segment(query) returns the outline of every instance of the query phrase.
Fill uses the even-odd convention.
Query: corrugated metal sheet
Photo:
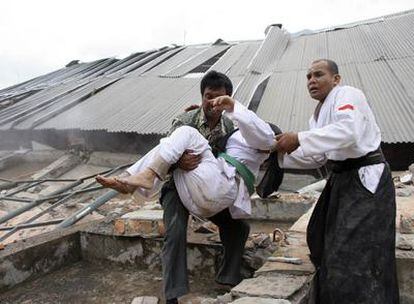
[[[312,61],[318,58],[328,58],[327,37],[326,32],[321,32],[323,33],[319,33],[307,36],[303,36],[302,39],[305,39],[306,43],[305,43],[301,66],[303,69],[307,69]]]
[[[302,37],[294,39],[290,39],[288,43],[285,51],[281,57],[275,68],[276,71],[280,71],[301,70],[301,59],[304,53],[306,40]]]
[[[248,106],[250,102],[255,91],[262,81],[264,81],[270,74],[271,73],[263,74],[253,74],[251,73],[246,76],[243,79],[240,84],[236,87],[235,86],[234,94],[233,94],[235,98],[243,104],[247,106]]]
[[[183,76],[209,59],[224,51],[231,46],[225,45],[213,45],[198,53],[193,56],[182,62],[177,66],[161,76],[164,77],[178,78]]]
[[[289,34],[276,26],[272,26],[268,31],[265,39],[262,43],[253,60],[248,68],[251,71],[255,73],[264,73],[267,71],[272,71],[276,69],[276,65],[278,61],[284,52],[287,46],[289,38]]]
[[[414,102],[414,61],[413,57],[407,57],[407,58],[392,60],[387,61],[388,64],[396,78],[398,79],[402,86],[404,92],[408,95],[410,99]],[[413,118],[414,121],[414,115]]]
[[[20,102],[0,111],[0,126],[33,111],[38,111],[52,102],[58,98],[63,96],[72,91],[84,85],[86,81],[78,81],[80,82],[75,82],[58,85],[41,91],[27,98]]]
[[[178,47],[173,49],[172,49],[155,58],[147,63],[128,73],[129,74],[125,77],[134,77],[139,76],[144,73],[149,71],[167,60],[171,60],[171,56],[172,57],[176,55],[184,49],[183,47]]]
[[[306,71],[300,71],[278,72],[273,74],[270,78],[260,104],[256,113],[265,120],[277,124],[282,130],[297,131],[308,128],[308,121],[315,105],[315,102],[311,100],[306,91]]]
[[[382,46],[383,51],[383,55],[386,59],[390,59],[403,58],[408,56],[412,56],[414,49],[413,30],[413,26],[411,29],[407,29],[405,23],[399,22],[396,20],[392,19],[370,25],[371,30],[380,38]],[[414,15],[412,12],[409,19],[414,19]]]
[[[238,76],[246,74],[246,69],[258,48],[260,44],[257,42],[249,43],[244,42],[231,46],[230,48],[209,70],[214,70],[230,75]]]
[[[40,124],[44,121],[50,119],[71,108],[77,105],[98,92],[98,91],[111,84],[118,80],[117,78],[104,77],[91,81],[91,82],[57,99],[52,103],[37,113],[33,112],[23,121],[19,122],[19,120],[15,121],[12,125],[14,129],[30,129]]]
[[[232,66],[228,72],[228,75],[233,76],[242,76],[246,75],[247,71],[247,69],[258,50],[261,44],[261,42],[257,42],[248,43],[248,47],[247,48],[238,61]]]
[[[382,138],[384,142],[410,142],[414,141],[414,136],[413,132],[414,128],[414,100],[410,98],[399,79],[395,77],[394,72],[387,62],[383,61],[377,61],[358,65],[357,68],[362,80],[362,88],[366,95],[372,107],[375,114],[382,133]]]
[[[167,73],[172,70],[185,61],[186,61],[190,58],[191,58],[204,51],[209,47],[205,45],[201,45],[203,46],[190,46],[186,47],[180,52],[179,53],[168,60],[159,65],[145,73],[142,75],[154,76],[158,76],[163,75]]]
[[[36,129],[47,129],[52,128],[57,129],[106,130],[112,132],[136,132],[144,134],[153,133],[166,133],[171,125],[172,118],[182,112],[188,106],[194,104],[200,104],[201,100],[199,85],[200,79],[187,78],[183,79],[150,77],[143,77],[137,81],[137,77],[122,79],[89,99],[85,102],[36,127]],[[236,85],[241,79],[239,76],[232,79]]]
[[[134,78],[124,78],[101,92],[92,97],[87,101],[65,112],[53,119],[39,126],[38,129],[48,128],[93,130],[98,129],[112,131],[137,131],[148,116],[151,121],[159,121],[156,109],[160,107],[169,107],[176,101],[190,90],[198,80],[196,79],[175,79],[152,77],[142,77],[138,79]]]

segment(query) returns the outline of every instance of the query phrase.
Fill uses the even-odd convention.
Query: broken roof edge
[[[399,17],[405,15],[412,14],[414,13],[414,9],[404,11],[381,16],[357,21],[343,24],[341,25],[336,25],[320,29],[315,30],[307,29],[302,30],[297,32],[291,33],[292,38],[303,36],[316,34],[320,33],[351,28],[363,25],[371,24],[385,21],[386,19],[390,19],[395,17]]]

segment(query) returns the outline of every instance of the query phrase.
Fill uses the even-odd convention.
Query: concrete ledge
[[[272,276],[262,276],[255,278],[242,280],[242,282],[231,290],[232,295],[237,298],[244,297],[255,297],[279,299],[291,299],[308,281],[308,276],[296,276],[290,275],[276,274]]]
[[[161,253],[163,242],[161,238],[155,238],[151,239],[147,238],[126,236],[114,236],[110,237],[107,235],[82,232],[80,237],[81,242],[82,258],[90,262],[94,262],[102,260],[119,264],[132,265],[153,269],[161,269]],[[218,258],[222,251],[221,246],[196,243],[192,243],[188,242],[187,247],[187,258],[188,270],[192,273],[207,273],[214,274]]]
[[[141,156],[137,154],[117,153],[105,152],[101,151],[92,152],[89,158],[88,165],[92,165],[108,167],[115,167],[129,163],[133,163],[140,159],[142,157]]]
[[[33,278],[47,273],[77,261],[81,260],[80,250],[79,233],[74,233],[40,244],[38,244],[29,248],[1,257],[0,266],[0,290],[11,288],[15,285],[24,281],[29,278]]]
[[[315,200],[314,198],[301,195],[294,193],[281,193],[276,196],[272,196],[268,198],[264,199],[261,198],[256,194],[252,196],[252,219],[257,219],[272,220],[280,222],[293,222],[297,220],[309,210]]]
[[[24,239],[12,244],[8,244],[4,250],[0,251],[0,291],[11,288],[15,285],[24,281],[27,279],[37,277],[77,261],[81,259],[79,230],[97,222],[90,222],[88,223],[80,224],[67,229],[57,230],[34,236],[26,240]]]

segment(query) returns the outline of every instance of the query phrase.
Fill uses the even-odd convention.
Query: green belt
[[[249,194],[252,195],[255,191],[254,185],[255,177],[251,171],[242,163],[233,157],[225,153],[222,152],[218,154],[218,157],[222,157],[225,160],[230,164],[236,168],[236,170],[240,175],[243,179],[247,187]]]

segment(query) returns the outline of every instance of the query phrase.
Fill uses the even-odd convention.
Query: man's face
[[[317,100],[323,102],[331,90],[338,84],[340,80],[340,76],[337,74],[333,74],[330,70],[327,61],[319,61],[312,64],[308,71],[307,75],[307,87],[310,94],[312,98]]]
[[[202,107],[204,112],[207,119],[208,120],[212,120],[217,119],[221,116],[221,112],[214,111],[212,107],[212,103],[211,100],[215,98],[220,96],[227,95],[226,93],[226,89],[224,87],[217,89],[213,89],[209,87],[207,87],[204,91],[202,98]]]

